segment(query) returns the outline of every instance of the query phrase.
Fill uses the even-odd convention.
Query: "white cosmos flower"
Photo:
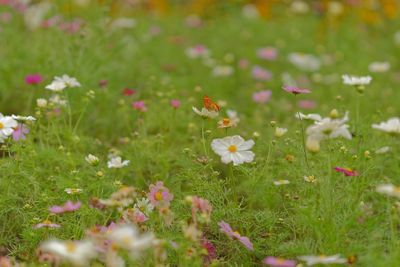
[[[321,121],[322,119],[321,115],[317,114],[308,114],[306,115],[300,112],[299,112],[295,114],[295,117],[298,119],[306,120]]]
[[[18,125],[17,121],[10,116],[2,116],[4,115],[0,113],[0,143],[6,138],[11,135],[14,131],[14,130]]]
[[[107,163],[109,169],[110,168],[121,168],[127,166],[130,162],[131,161],[127,160],[122,161],[122,158],[118,156],[114,157],[113,155]]]
[[[92,242],[88,240],[76,241],[66,241],[54,240],[50,240],[43,243],[40,247],[41,251],[47,252],[59,256],[63,261],[67,261],[75,266],[89,266],[91,260],[97,257],[96,247]]]
[[[310,54],[294,53],[290,53],[288,57],[289,62],[290,62],[299,69],[301,70],[308,71],[316,71],[320,68],[321,64],[321,62],[319,58],[315,56]]]
[[[370,72],[379,73],[383,73],[389,71],[390,67],[390,63],[388,62],[372,62],[368,67]]]
[[[46,99],[42,98],[38,98],[36,101],[36,103],[39,108],[43,108],[47,106],[48,101]]]
[[[307,265],[310,266],[318,264],[342,264],[347,262],[347,259],[343,258],[342,258],[340,254],[336,254],[338,255],[327,256],[323,255],[316,256],[312,255],[308,256],[299,256],[298,259],[299,259],[306,262]]]
[[[201,111],[196,108],[197,107],[192,107],[192,110],[197,114],[204,118],[210,118],[212,119],[218,116],[219,114],[219,112],[211,110],[211,111],[207,109],[204,106],[201,110]]]
[[[315,121],[313,125],[309,126],[306,131],[308,139],[319,141],[326,139],[330,139],[334,138],[341,137],[348,139],[352,139],[352,135],[348,129],[349,126],[345,123],[349,120],[348,117],[348,113],[347,111],[342,119],[333,119],[328,117],[323,119],[319,121]]]
[[[136,205],[135,203],[134,208],[136,208],[147,215],[151,214],[154,208],[155,207],[151,204],[149,199],[147,198],[143,198],[141,199],[137,199],[136,201]]]
[[[290,181],[286,180],[277,180],[273,182],[275,186],[276,185],[277,186],[290,184]]]
[[[218,65],[220,66],[215,66],[212,71],[212,73],[214,76],[221,77],[226,77],[232,75],[234,72],[234,68],[232,66],[226,65]]]
[[[61,81],[53,81],[53,82],[45,87],[46,89],[57,92],[61,92],[62,91],[67,87],[65,83]]]
[[[367,85],[371,82],[372,78],[371,76],[353,76],[349,75],[345,74],[347,75],[342,75],[343,83],[348,85],[352,85],[359,86]]]
[[[32,116],[24,116],[16,115],[12,115],[12,117],[14,120],[21,121],[36,121],[36,118]]]
[[[400,187],[392,185],[393,184],[383,184],[378,186],[377,185],[376,191],[379,193],[394,197],[400,198]]]
[[[77,80],[76,78],[68,76],[69,75],[64,74],[64,75],[60,77],[56,76],[52,82],[52,83],[46,86],[45,88],[52,91],[59,92],[60,92],[67,88],[81,87],[81,85]]]
[[[90,163],[89,164],[94,166],[98,164],[99,162],[99,158],[91,154],[88,154],[85,158],[86,162]]]
[[[132,258],[136,258],[140,256],[140,252],[141,252],[152,246],[155,240],[153,233],[146,233],[140,234],[136,226],[134,225],[127,224],[118,226],[107,233],[107,238],[115,245],[120,248],[127,250]]]
[[[289,131],[285,128],[276,127],[275,132],[275,136],[277,137],[281,137],[287,133],[285,132]]]
[[[219,139],[214,139],[211,144],[213,151],[221,157],[221,161],[226,164],[233,162],[233,165],[239,165],[246,162],[252,162],[255,155],[252,151],[248,151],[255,145],[254,141],[250,139],[251,140],[245,141],[239,134],[234,136],[229,136]]]
[[[379,124],[374,124],[373,123],[372,128],[386,132],[392,134],[400,134],[400,118],[394,117],[392,118],[391,118],[386,122],[382,122]]]
[[[382,147],[376,150],[375,153],[378,154],[384,154],[390,151],[390,147],[389,146],[385,146],[383,147]]]
[[[57,106],[66,106],[68,102],[67,100],[61,98],[60,96],[56,94],[56,95],[51,96],[49,99],[50,103],[51,103]]]

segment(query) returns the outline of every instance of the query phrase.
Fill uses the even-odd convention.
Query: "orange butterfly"
[[[204,106],[207,110],[214,111],[220,111],[220,106],[211,100],[211,98],[207,96],[204,96],[203,101]]]

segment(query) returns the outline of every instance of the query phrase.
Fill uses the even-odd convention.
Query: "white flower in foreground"
[[[35,120],[37,119],[32,116],[24,116],[16,115],[12,115],[12,117],[14,120],[21,121],[37,121]]]
[[[378,186],[377,185],[376,191],[379,193],[394,197],[400,198],[400,187],[395,186],[391,184],[383,184]]]
[[[40,251],[46,252],[57,255],[59,257],[64,261],[66,261],[76,266],[88,266],[91,260],[97,257],[97,253],[95,245],[91,241],[87,240],[77,241],[68,241],[50,240],[43,243],[40,247]]]
[[[343,83],[348,85],[361,86],[367,85],[371,82],[372,78],[373,77],[367,76],[353,76],[349,75],[345,74],[347,75],[342,75]]]
[[[85,159],[89,164],[94,166],[98,164],[99,162],[99,158],[91,154],[90,154],[86,156]]]
[[[118,156],[116,157],[112,156],[108,162],[107,161],[108,168],[121,168],[127,166],[130,162],[131,161],[127,160],[122,161],[122,158]]]
[[[384,154],[389,152],[390,151],[390,147],[389,146],[386,146],[382,147],[376,150],[375,153],[378,154]]]
[[[107,233],[107,239],[113,242],[113,245],[128,251],[131,257],[137,258],[143,250],[145,250],[153,245],[155,238],[152,233],[145,233],[141,234],[135,225],[125,224],[127,225],[122,225],[118,226]]]
[[[15,120],[10,116],[2,116],[4,115],[0,113],[0,140],[4,139],[9,136],[14,132],[14,130],[18,125],[17,121]]]
[[[281,137],[287,133],[285,132],[289,131],[285,128],[276,127],[275,130],[275,136],[277,137]]]
[[[273,181],[273,184],[277,186],[290,184],[290,181],[286,180],[275,180],[277,181]]]
[[[221,157],[221,161],[226,164],[233,162],[233,165],[239,165],[246,162],[252,162],[255,155],[252,151],[248,151],[255,145],[254,141],[250,139],[251,140],[245,141],[239,134],[234,136],[229,136],[219,139],[214,139],[211,144],[213,151]]]
[[[321,115],[317,114],[310,114],[306,115],[300,112],[299,112],[295,114],[295,117],[298,119],[306,120],[321,121],[322,119]]]
[[[219,112],[213,110],[209,110],[204,107],[201,110],[201,111],[196,108],[197,107],[192,107],[192,110],[197,114],[204,118],[210,118],[212,119],[218,116],[219,114]]]
[[[368,67],[370,72],[379,73],[383,73],[389,71],[390,67],[390,63],[388,62],[372,62]]]
[[[52,91],[59,92],[63,91],[64,89],[69,88],[80,87],[81,85],[77,80],[76,78],[68,76],[69,75],[64,74],[63,76],[59,77],[56,76],[54,79],[51,84],[47,85],[45,88]]]
[[[299,259],[306,262],[307,265],[310,266],[318,264],[342,264],[347,262],[347,259],[343,258],[342,258],[340,254],[336,254],[338,255],[328,256],[322,255],[316,256],[310,255],[312,256],[299,256],[298,259]]]
[[[373,123],[372,128],[386,132],[392,134],[400,134],[400,118],[394,117],[395,118],[391,118],[386,122],[382,122],[379,124],[374,124]]]
[[[330,139],[334,138],[341,137],[348,139],[352,139],[352,135],[348,129],[349,125],[345,124],[348,120],[348,113],[347,111],[342,119],[333,119],[328,117],[323,119],[319,121],[315,121],[314,125],[309,126],[306,131],[309,140],[310,139],[320,141],[326,139]]]

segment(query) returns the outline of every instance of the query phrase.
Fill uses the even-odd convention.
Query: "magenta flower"
[[[302,100],[298,101],[298,106],[303,109],[314,109],[316,106],[316,102],[312,100]]]
[[[254,92],[252,97],[254,102],[262,104],[264,104],[268,102],[272,94],[273,93],[269,90],[264,90],[262,91]]]
[[[291,93],[295,95],[300,94],[306,94],[311,93],[311,91],[307,89],[302,89],[295,86],[283,86],[282,89],[287,92]]]
[[[26,138],[26,134],[28,134],[30,130],[29,129],[28,127],[23,124],[19,123],[16,129],[15,128],[12,134],[12,137],[14,141],[25,140]]]
[[[34,227],[35,229],[44,228],[58,228],[62,227],[58,224],[53,223],[49,220],[46,220],[40,223],[35,225]]]
[[[206,254],[203,258],[203,260],[206,266],[208,266],[213,260],[217,258],[216,251],[215,247],[214,246],[211,241],[207,240],[204,236],[200,241],[202,247],[207,251],[207,256]]]
[[[248,237],[242,236],[241,236],[239,232],[235,231],[232,230],[231,226],[227,223],[223,221],[222,221],[217,224],[220,226],[220,231],[224,233],[230,238],[234,238],[236,239],[243,244],[246,248],[250,250],[254,250],[253,245],[249,239]]]
[[[162,181],[158,181],[155,185],[151,184],[149,187],[150,192],[146,195],[150,201],[152,205],[158,208],[167,208],[170,206],[170,202],[172,201],[174,197],[172,193],[170,193],[168,188],[165,187]]]
[[[180,101],[176,99],[172,99],[170,102],[170,104],[174,109],[178,109],[180,107],[181,103]]]
[[[257,54],[258,58],[266,60],[275,60],[277,57],[278,53],[276,48],[272,47],[264,47],[257,50]]]
[[[72,212],[77,210],[80,209],[81,205],[81,202],[77,201],[79,202],[74,203],[70,201],[68,201],[62,206],[53,206],[49,208],[50,213],[59,214],[67,212]]]
[[[263,264],[268,265],[274,267],[295,267],[297,263],[293,260],[286,260],[286,259],[269,256],[265,258],[264,257]]]
[[[146,112],[147,110],[147,108],[144,101],[136,101],[132,103],[132,107],[136,110],[140,112]]]
[[[130,96],[135,94],[136,92],[136,90],[128,88],[124,88],[123,91],[123,95],[126,96]]]
[[[273,74],[269,71],[259,66],[254,66],[252,69],[252,75],[254,79],[261,81],[266,81],[271,79],[272,75]]]
[[[343,173],[346,176],[357,176],[359,175],[357,171],[347,168],[337,167],[334,168],[334,169],[339,172]]]
[[[41,75],[39,74],[28,74],[25,78],[25,83],[29,85],[36,85],[42,82],[42,80],[43,80]]]

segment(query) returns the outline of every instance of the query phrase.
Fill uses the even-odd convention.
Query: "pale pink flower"
[[[298,106],[303,109],[314,109],[316,106],[316,102],[312,100],[302,100],[298,101]]]
[[[254,66],[252,69],[252,75],[254,79],[261,81],[266,81],[271,79],[272,77],[272,73],[269,71],[259,66]]]
[[[263,264],[273,267],[294,267],[297,265],[296,261],[292,260],[288,260],[286,259],[269,256],[265,258],[264,257]]]
[[[257,54],[258,58],[268,60],[275,60],[277,57],[278,53],[276,48],[272,47],[264,47],[257,50]]]
[[[348,168],[337,167],[333,168],[338,172],[340,172],[344,174],[346,176],[357,176],[360,174],[356,171]]]
[[[64,205],[60,206],[53,206],[49,208],[50,213],[59,214],[67,212],[72,212],[77,210],[80,209],[81,205],[81,202],[77,201],[79,202],[74,203],[70,201],[67,201]]]
[[[136,110],[140,112],[146,112],[147,110],[147,109],[146,105],[144,101],[136,101],[132,103],[132,107]]]
[[[158,181],[155,185],[153,184],[150,185],[149,188],[150,191],[147,196],[150,201],[152,205],[158,208],[167,208],[170,206],[170,202],[172,201],[174,197],[172,193],[170,193],[168,188],[165,187],[162,181]]]
[[[238,65],[239,68],[245,70],[243,69],[247,69],[249,66],[249,61],[246,59],[240,59]]]
[[[174,99],[173,98],[170,102],[171,107],[175,108],[173,109],[177,109],[179,108],[181,104],[180,100]]]
[[[28,127],[21,123],[19,123],[17,127],[18,128],[15,128],[12,134],[13,139],[14,141],[25,140],[26,138],[26,134],[28,134],[30,130],[29,129]]]
[[[252,97],[254,102],[262,104],[264,104],[268,102],[272,94],[272,91],[268,90],[264,90],[262,91],[254,92]]]
[[[249,238],[245,236],[241,236],[239,232],[235,231],[232,230],[231,226],[227,223],[223,221],[222,221],[217,224],[220,226],[220,231],[226,234],[229,238],[232,238],[236,239],[243,244],[246,248],[250,250],[254,250],[253,245],[249,239]]]
[[[298,87],[294,86],[283,86],[282,89],[287,92],[297,95],[298,94],[306,94],[311,93],[311,91],[307,89],[302,89]]]

